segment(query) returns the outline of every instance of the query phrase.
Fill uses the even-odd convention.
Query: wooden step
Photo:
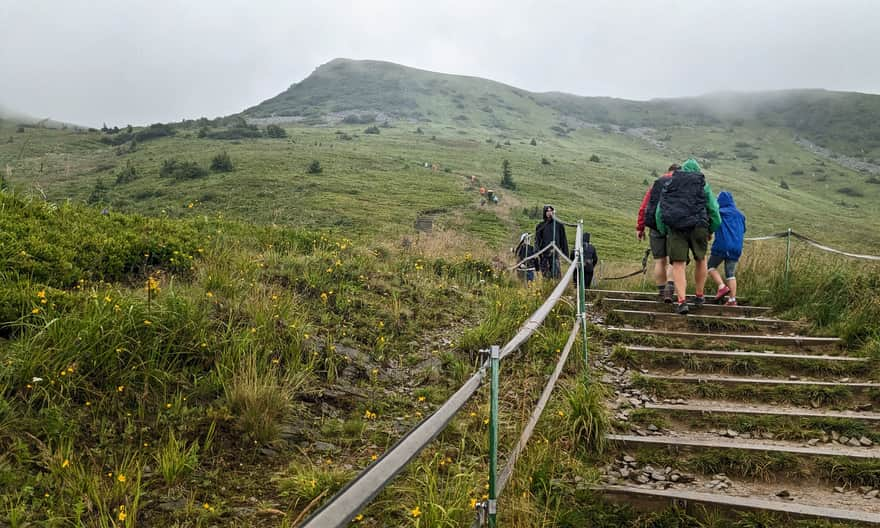
[[[724,385],[750,385],[775,387],[779,386],[800,387],[812,387],[843,388],[854,391],[860,391],[874,389],[880,389],[880,383],[866,382],[840,382],[828,381],[780,379],[733,377],[705,375],[678,375],[656,374],[640,374],[643,378],[675,383],[697,384],[706,383],[712,383]]]
[[[735,404],[727,404],[710,401],[691,401],[685,405],[645,403],[644,408],[649,409],[682,412],[732,414],[783,416],[801,418],[845,419],[880,423],[880,413],[868,411],[841,411],[818,409],[811,409],[780,405],[758,405],[751,403]]]
[[[786,515],[795,518],[814,518],[876,525],[880,524],[880,514],[866,511],[840,509],[774,500],[735,496],[718,493],[708,493],[679,489],[655,489],[630,486],[605,485],[597,488],[606,498],[627,503],[639,509],[665,507],[670,503],[684,506],[694,514],[692,505],[711,506],[722,510],[741,511],[767,511]]]
[[[797,360],[843,362],[867,362],[869,358],[863,357],[822,355],[818,354],[800,354],[778,353],[771,351],[731,351],[678,348],[655,347],[636,345],[625,345],[626,349],[633,352],[641,352],[661,354],[687,355],[726,358],[749,358],[773,360]]]
[[[758,317],[724,316],[703,314],[695,311],[685,316],[674,313],[672,307],[668,306],[666,311],[653,311],[614,309],[609,312],[609,318],[616,318],[629,324],[647,325],[668,330],[719,331],[736,331],[778,333],[795,333],[803,330],[805,326],[800,322]]]
[[[694,438],[679,436],[660,435],[648,436],[608,434],[607,439],[624,445],[635,446],[661,446],[706,449],[729,449],[766,452],[788,453],[798,455],[821,456],[835,456],[864,459],[880,460],[880,448],[872,447],[854,447],[838,445],[832,448],[821,446],[804,446],[790,442],[786,443],[777,442],[773,443],[754,440],[737,440]]]
[[[839,347],[843,341],[839,338],[823,337],[813,337],[797,335],[786,336],[775,335],[771,336],[754,334],[722,333],[690,332],[653,329],[627,328],[612,326],[607,326],[605,330],[638,339],[653,338],[669,339],[687,343],[688,342],[700,341],[704,345],[710,345],[714,343],[741,343],[765,346],[771,346],[795,348],[803,351],[818,350]]]
[[[698,307],[692,303],[689,303],[689,308],[695,313],[710,315],[738,316],[753,317],[769,313],[772,308],[766,307],[736,305],[738,306],[731,306],[712,304],[710,298],[706,304]],[[671,305],[660,302],[656,300],[624,299],[609,297],[603,297],[599,303],[602,308],[615,309],[626,309],[648,311],[667,312],[671,310]]]
[[[590,299],[603,298],[609,297],[617,299],[638,300],[657,301],[658,297],[656,290],[651,292],[623,291],[615,290],[589,289],[585,291]],[[747,306],[749,302],[745,299],[738,296],[737,300],[740,305]],[[687,301],[692,303],[694,296],[692,295],[687,295]],[[707,298],[711,301],[712,297]]]

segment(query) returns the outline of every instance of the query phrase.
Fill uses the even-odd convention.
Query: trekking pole
[[[791,238],[792,234],[792,229],[788,227],[787,234],[786,256],[785,263],[785,273],[784,275],[785,285],[788,286],[790,267]]]
[[[496,345],[491,346],[490,361],[491,374],[490,395],[489,452],[489,478],[488,503],[488,528],[495,528],[497,520],[496,476],[497,472],[498,444],[498,402],[499,382],[500,348]]]

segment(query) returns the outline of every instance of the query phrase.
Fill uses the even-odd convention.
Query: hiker
[[[686,265],[689,260],[689,254],[693,255],[695,262],[694,280],[695,284],[695,305],[700,306],[705,303],[704,288],[708,272],[706,260],[709,239],[721,224],[717,201],[696,160],[689,159],[682,164],[681,169],[675,171],[662,188],[660,200],[655,211],[655,220],[659,231],[667,236],[667,255],[672,265],[676,297],[675,312],[686,316],[689,310],[686,301]]]
[[[534,276],[535,266],[534,259],[526,261],[524,260],[534,255],[534,247],[531,243],[531,235],[528,233],[523,233],[520,238],[518,244],[512,251],[516,256],[518,264],[517,270],[523,273],[527,283],[534,280]]]
[[[564,254],[568,254],[568,245],[564,225],[555,219],[555,209],[550,205],[544,205],[542,215],[543,221],[536,226],[535,239],[535,250],[540,251],[554,242]],[[560,274],[559,257],[555,250],[547,250],[541,256],[541,261],[540,266],[542,273],[545,278],[559,278]]]
[[[723,190],[717,199],[722,222],[712,246],[708,264],[708,273],[716,283],[718,287],[715,299],[717,303],[723,300],[724,296],[729,295],[726,305],[733,306],[737,305],[736,299],[737,283],[735,276],[735,270],[742,252],[743,240],[746,229],[745,216],[737,208],[731,193]],[[716,268],[724,261],[726,284]]]
[[[584,269],[584,288],[590,288],[592,281],[595,268],[599,261],[598,255],[596,249],[590,242],[591,234],[588,232],[584,232],[582,248]],[[575,257],[574,251],[572,251],[570,255],[571,260],[574,261]],[[574,277],[576,285],[578,279],[578,275],[576,272]]]
[[[644,240],[646,226],[649,231],[649,246],[654,262],[654,276],[658,291],[658,299],[666,303],[673,303],[674,285],[671,267],[667,258],[666,245],[666,236],[658,232],[655,217],[656,206],[659,202],[663,185],[668,182],[674,171],[681,169],[679,164],[673,163],[664,174],[656,179],[646,191],[640,206],[637,219],[637,236],[640,241]]]

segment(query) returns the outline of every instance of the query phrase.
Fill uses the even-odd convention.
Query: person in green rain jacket
[[[687,314],[689,310],[686,300],[687,289],[685,268],[691,254],[695,261],[694,279],[695,283],[695,305],[700,306],[705,303],[704,288],[708,273],[706,258],[710,236],[722,225],[718,203],[697,161],[689,158],[663,185],[660,200],[655,212],[655,219],[659,232],[667,236],[667,255],[672,264],[677,302],[675,306],[676,313]]]

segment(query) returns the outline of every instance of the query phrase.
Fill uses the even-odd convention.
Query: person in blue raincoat
[[[738,210],[731,193],[723,190],[718,196],[719,211],[722,222],[720,227],[715,234],[715,238],[708,263],[708,274],[716,283],[718,287],[715,299],[719,303],[727,294],[728,298],[726,304],[735,306],[737,303],[736,299],[737,285],[735,271],[742,252],[744,236],[746,229],[746,219],[742,212]],[[722,279],[717,269],[723,261],[726,281]]]

